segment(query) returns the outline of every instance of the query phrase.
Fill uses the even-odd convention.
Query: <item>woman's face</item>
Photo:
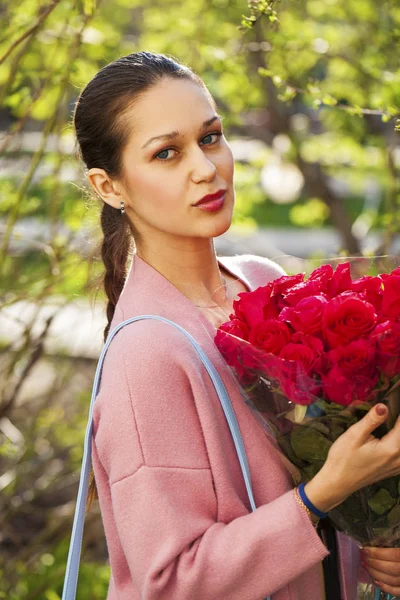
[[[123,174],[122,182],[126,213],[131,220],[139,243],[141,238],[149,240],[153,232],[173,238],[209,238],[219,236],[230,227],[234,203],[234,190],[233,186],[234,164],[232,153],[222,133],[222,125],[206,90],[194,82],[186,80],[176,80],[166,77],[158,84],[142,95],[126,113],[127,125],[132,132],[122,155]],[[220,209],[210,212],[193,205],[206,195],[214,194],[220,190],[226,190],[225,199]],[[151,139],[160,136],[165,136],[160,139]]]

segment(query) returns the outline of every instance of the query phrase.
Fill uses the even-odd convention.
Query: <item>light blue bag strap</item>
[[[84,444],[84,452],[77,500],[70,543],[62,597],[62,600],[75,600],[81,551],[88,486],[91,463],[91,440],[93,428],[93,423],[92,419],[94,403],[99,391],[102,368],[106,352],[114,336],[126,325],[140,320],[153,319],[168,323],[178,329],[186,336],[193,346],[206,369],[214,385],[230,428],[239,460],[252,510],[256,509],[252,491],[250,472],[247,458],[241,434],[229,396],[217,371],[204,351],[196,341],[187,331],[177,324],[161,316],[147,315],[142,315],[125,320],[117,325],[109,334],[99,358],[95,375]]]

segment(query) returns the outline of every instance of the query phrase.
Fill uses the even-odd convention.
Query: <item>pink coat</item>
[[[156,321],[141,321],[125,326],[113,339],[104,362],[100,392],[94,405],[93,463],[109,556],[111,574],[107,600],[261,600],[271,594],[273,600],[321,600],[321,561],[328,553],[307,515],[294,499],[292,479],[283,466],[273,442],[244,402],[236,381],[213,342],[215,329],[196,307],[163,276],[136,255],[117,305],[111,328],[127,318],[142,314],[153,314],[167,317],[184,327],[204,349],[222,377],[235,411],[248,457],[257,509],[251,512],[242,474],[229,428],[211,381],[195,352],[183,334],[168,324]],[[283,274],[280,267],[267,259],[248,255],[219,259],[220,263],[252,290]],[[359,549],[348,537],[338,533],[340,553],[340,574],[345,600],[356,600],[357,579],[366,575],[359,567]]]

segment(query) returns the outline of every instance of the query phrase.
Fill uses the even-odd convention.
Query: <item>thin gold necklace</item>
[[[225,293],[225,299],[227,295],[227,283],[225,278],[220,272],[220,276],[224,287]],[[223,310],[218,304],[210,305],[209,306],[197,305],[193,305],[199,308],[219,308],[222,310]],[[213,294],[214,294],[216,290],[214,290]]]

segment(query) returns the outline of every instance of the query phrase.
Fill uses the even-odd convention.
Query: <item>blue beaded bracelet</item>
[[[304,490],[305,484],[306,483],[301,483],[298,487],[298,491],[301,499],[303,502],[309,509],[311,511],[320,518],[322,519],[327,517],[328,513],[323,512],[316,508],[308,498]]]

